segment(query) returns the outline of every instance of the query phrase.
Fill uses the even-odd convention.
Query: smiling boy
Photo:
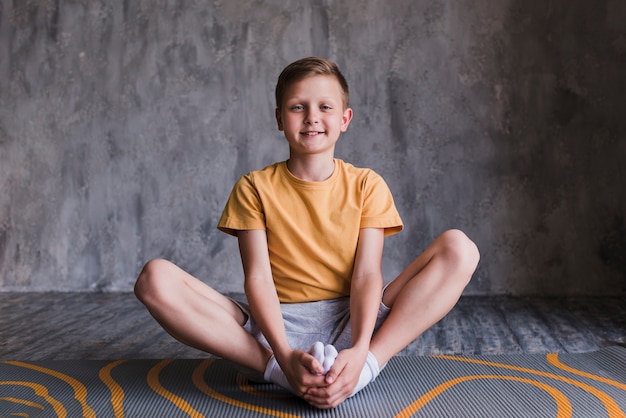
[[[136,295],[165,330],[182,342],[262,374],[266,380],[279,384],[319,408],[334,408],[374,380],[386,362],[451,310],[476,269],[479,257],[477,247],[460,230],[445,231],[396,278],[383,288],[381,265],[384,237],[401,231],[403,226],[389,189],[382,178],[370,169],[359,168],[334,157],[335,144],[352,119],[347,83],[335,64],[325,59],[312,57],[293,62],[282,71],[276,87],[276,122],[289,144],[289,159],[245,175],[235,184],[218,225],[219,229],[238,238],[244,273],[244,287],[248,305],[229,299],[168,261],[152,260],[145,265],[135,285]],[[324,370],[319,342],[333,353],[330,370]]]

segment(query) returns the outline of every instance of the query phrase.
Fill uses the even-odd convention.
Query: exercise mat
[[[373,417],[579,417],[626,417],[626,348],[615,346],[593,352],[576,354],[460,356],[398,356],[392,359],[374,382],[335,409],[320,411],[275,385],[250,383],[228,362],[217,359],[163,359],[96,361],[92,360],[23,362],[19,361],[0,361],[0,417],[183,417]]]

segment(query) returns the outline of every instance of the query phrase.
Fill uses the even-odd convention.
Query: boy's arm
[[[320,379],[313,379],[310,370],[320,367],[316,360],[310,355],[304,352],[292,350],[288,343],[278,298],[273,281],[268,252],[266,231],[261,230],[238,231],[239,246],[245,277],[244,287],[251,311],[261,331],[272,348],[274,355],[294,390],[301,394],[305,392],[308,385],[320,384]]]
[[[311,397],[305,397],[309,402],[321,408],[335,407],[351,394],[358,381],[361,372],[364,367],[381,300],[383,280],[381,270],[382,255],[384,240],[384,229],[365,228],[360,231],[351,285],[350,308],[352,335],[352,348],[341,351],[334,364],[326,377],[329,388],[309,391]]]
[[[364,362],[368,351],[381,301],[383,280],[381,268],[384,239],[384,229],[364,228],[360,232],[351,286],[350,307],[352,335],[352,348],[365,353],[363,360]]]

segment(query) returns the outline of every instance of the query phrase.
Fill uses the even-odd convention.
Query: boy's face
[[[307,77],[288,86],[283,97],[283,101],[280,109],[276,109],[276,116],[279,130],[283,132],[290,146],[291,156],[318,154],[327,153],[334,157],[334,146],[341,133],[346,131],[352,117],[352,110],[348,108],[344,109],[342,90],[340,84],[334,76],[317,75]]]

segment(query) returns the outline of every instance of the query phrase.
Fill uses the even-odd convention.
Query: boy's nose
[[[319,113],[314,110],[310,110],[306,113],[305,122],[306,123],[310,124],[317,123],[319,120]]]

